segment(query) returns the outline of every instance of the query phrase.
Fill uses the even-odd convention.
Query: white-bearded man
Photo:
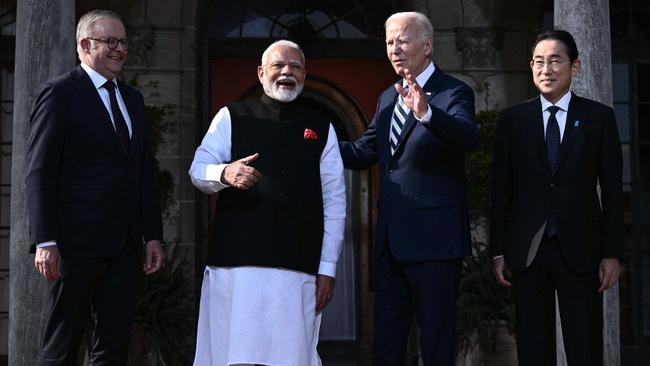
[[[316,351],[321,312],[333,297],[335,269],[342,243],[346,208],[343,168],[336,135],[330,123],[317,113],[295,101],[302,90],[305,77],[304,55],[297,44],[283,39],[270,45],[263,54],[257,74],[265,92],[261,98],[232,103],[218,112],[196,153],[189,173],[194,185],[206,194],[220,192],[211,234],[202,290],[194,366],[215,366],[256,364],[263,365],[312,366],[321,365]]]

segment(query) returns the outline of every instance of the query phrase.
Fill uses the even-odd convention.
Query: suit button
[[[554,183],[551,183],[550,186],[552,188],[554,188]]]
[[[390,168],[388,171],[389,174],[393,172],[392,168],[391,170]]]

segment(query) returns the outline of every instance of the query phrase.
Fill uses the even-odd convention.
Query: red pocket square
[[[317,140],[318,138],[317,134],[312,130],[308,128],[304,130],[304,139],[307,140]]]

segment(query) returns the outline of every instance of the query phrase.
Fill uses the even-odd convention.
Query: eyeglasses
[[[88,37],[88,39],[103,43],[105,43],[110,50],[114,50],[117,49],[118,45],[121,44],[124,49],[128,49],[129,44],[129,40],[125,38],[123,39],[110,38],[102,39]]]
[[[276,71],[280,71],[285,68],[284,67],[288,65],[291,70],[295,72],[301,72],[304,70],[304,66],[301,63],[295,62],[286,63],[282,62],[273,62],[273,63],[262,66],[267,66],[271,68],[272,70]]]
[[[555,70],[558,70],[562,65],[565,61],[563,59],[557,58],[551,58],[553,59],[543,60],[540,59],[536,60],[531,60],[531,64],[535,69],[540,70],[542,70],[547,64],[551,69]]]

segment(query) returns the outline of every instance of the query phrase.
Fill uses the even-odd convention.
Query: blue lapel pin
[[[574,127],[579,127],[580,122],[579,120],[575,120],[574,123]]]

